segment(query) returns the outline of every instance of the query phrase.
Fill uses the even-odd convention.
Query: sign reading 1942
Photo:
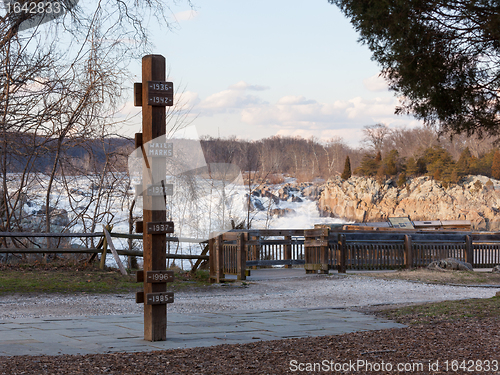
[[[169,196],[173,195],[173,184],[154,184],[152,185],[148,185],[147,188],[147,196]]]
[[[148,222],[147,225],[147,234],[161,234],[174,233],[174,223],[171,221],[168,221],[164,222]]]
[[[157,81],[147,81],[147,94],[148,104],[154,106],[173,106],[173,82]]]

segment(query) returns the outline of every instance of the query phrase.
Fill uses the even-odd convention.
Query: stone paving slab
[[[23,319],[0,320],[0,356],[82,354],[147,351],[255,342],[266,340],[332,335],[368,330],[405,327],[403,325],[357,312],[339,309],[285,309],[287,310],[243,311],[226,311],[218,313],[185,314],[167,313],[167,340],[162,342],[151,342],[143,340],[143,315],[90,316],[88,317]]]

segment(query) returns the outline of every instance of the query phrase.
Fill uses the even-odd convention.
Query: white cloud
[[[250,91],[261,91],[254,88],[261,87],[241,81],[200,101],[192,111],[199,114],[199,118],[219,115],[217,125],[225,128],[224,133],[236,135],[246,132],[245,136],[256,139],[274,134],[285,136],[299,136],[307,138],[313,136],[320,139],[325,140],[340,136],[347,142],[351,144],[357,143],[362,137],[361,129],[365,126],[377,123],[383,123],[391,127],[406,126],[413,126],[421,124],[412,118],[405,116],[398,116],[394,114],[395,107],[399,104],[397,98],[390,96],[384,96],[368,99],[357,97],[347,100],[339,100],[331,102],[320,102],[314,99],[302,96],[286,95],[271,103],[264,100],[260,92],[247,93]],[[200,99],[193,93],[193,98]]]
[[[198,16],[199,12],[192,10],[185,10],[187,11],[183,11],[176,13],[173,15],[176,21],[178,22],[182,21],[186,21],[191,20]]]
[[[369,78],[363,79],[363,83],[366,89],[373,92],[387,91],[388,87],[387,83],[384,78],[378,74]]]
[[[178,105],[182,108],[191,108],[199,104],[201,101],[199,97],[198,93],[193,92],[189,91],[185,91],[178,94],[176,92],[174,95],[174,102],[179,104]]]
[[[307,139],[313,137],[318,139],[323,142],[326,142],[332,139],[339,137],[343,139],[346,143],[354,145],[358,143],[363,137],[362,128],[352,128],[330,129],[316,130],[314,129],[302,128],[300,129],[281,129],[277,131],[276,135],[292,137],[298,136]]]
[[[287,96],[280,98],[277,103],[277,105],[304,105],[315,104],[318,103],[314,100],[307,100],[305,97],[301,96]]]
[[[201,111],[201,115],[212,115],[215,113],[229,113],[241,110],[250,107],[256,107],[266,105],[266,102],[257,96],[248,94],[245,92],[248,90],[256,90],[260,91],[266,89],[264,86],[250,85],[242,81],[241,81],[236,84],[231,86],[226,90],[213,94],[201,101],[198,107]]]
[[[267,90],[270,88],[267,86],[255,85],[251,85],[243,81],[242,81],[230,86],[229,87],[230,90],[243,90],[262,91]]]

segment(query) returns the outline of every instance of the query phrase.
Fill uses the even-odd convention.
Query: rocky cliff
[[[398,188],[395,181],[390,180],[385,183],[381,184],[370,178],[352,177],[347,180],[336,177],[328,181],[322,188],[318,202],[319,209],[325,214],[358,222],[369,221],[383,221],[389,216],[405,216],[409,215],[412,220],[470,220],[475,230],[500,231],[500,182],[483,176],[469,176],[460,183],[446,188],[440,183],[428,177],[420,177],[408,180],[406,186]]]

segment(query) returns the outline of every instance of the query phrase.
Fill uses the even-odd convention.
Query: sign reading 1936
[[[157,81],[147,81],[147,96],[148,104],[154,106],[173,106],[173,82]]]

